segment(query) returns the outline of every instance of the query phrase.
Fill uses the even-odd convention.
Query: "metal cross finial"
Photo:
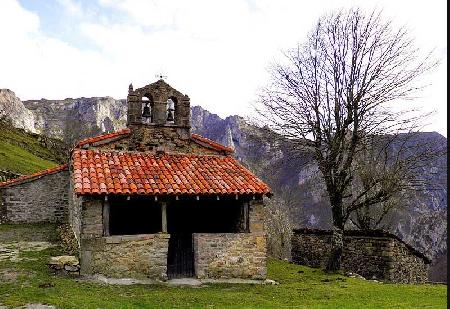
[[[163,73],[161,73],[154,76],[157,78],[162,79],[166,79],[167,77],[168,76],[161,74]]]

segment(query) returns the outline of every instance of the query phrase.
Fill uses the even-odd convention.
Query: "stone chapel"
[[[5,201],[0,208],[0,221],[16,222],[66,221],[70,223],[79,246],[81,273],[88,275],[98,274],[108,277],[164,280],[183,277],[266,279],[266,238],[263,222],[264,197],[272,195],[270,188],[236,160],[232,149],[190,132],[190,99],[161,79],[144,87],[135,89],[130,85],[127,99],[128,111],[126,129],[82,140],[72,148],[68,164],[42,172],[9,181],[0,186],[1,198]]]

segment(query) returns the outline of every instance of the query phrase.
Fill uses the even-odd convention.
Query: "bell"
[[[149,118],[151,117],[151,113],[150,108],[147,102],[146,105],[145,105],[143,110],[142,117]]]
[[[167,122],[172,122],[174,121],[174,117],[173,113],[175,109],[174,108],[174,104],[173,100],[169,98],[167,102],[168,106],[167,111]]]

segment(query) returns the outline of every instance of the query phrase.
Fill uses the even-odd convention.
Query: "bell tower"
[[[179,140],[188,140],[190,137],[190,98],[173,88],[162,79],[160,79],[154,83],[148,85],[141,88],[134,89],[130,83],[127,99],[127,126],[132,130],[132,136],[129,150],[150,151],[163,148]]]

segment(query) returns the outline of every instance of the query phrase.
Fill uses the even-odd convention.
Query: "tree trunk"
[[[340,270],[341,266],[341,261],[343,250],[343,228],[337,227],[338,226],[333,226],[333,231],[331,237],[331,250],[329,258],[326,267],[326,271],[329,272],[336,272]]]
[[[329,258],[326,267],[326,272],[338,272],[341,268],[341,261],[343,250],[343,242],[344,222],[343,211],[342,198],[339,194],[334,194],[330,200],[332,207],[333,225],[333,229],[331,237],[331,249]]]

